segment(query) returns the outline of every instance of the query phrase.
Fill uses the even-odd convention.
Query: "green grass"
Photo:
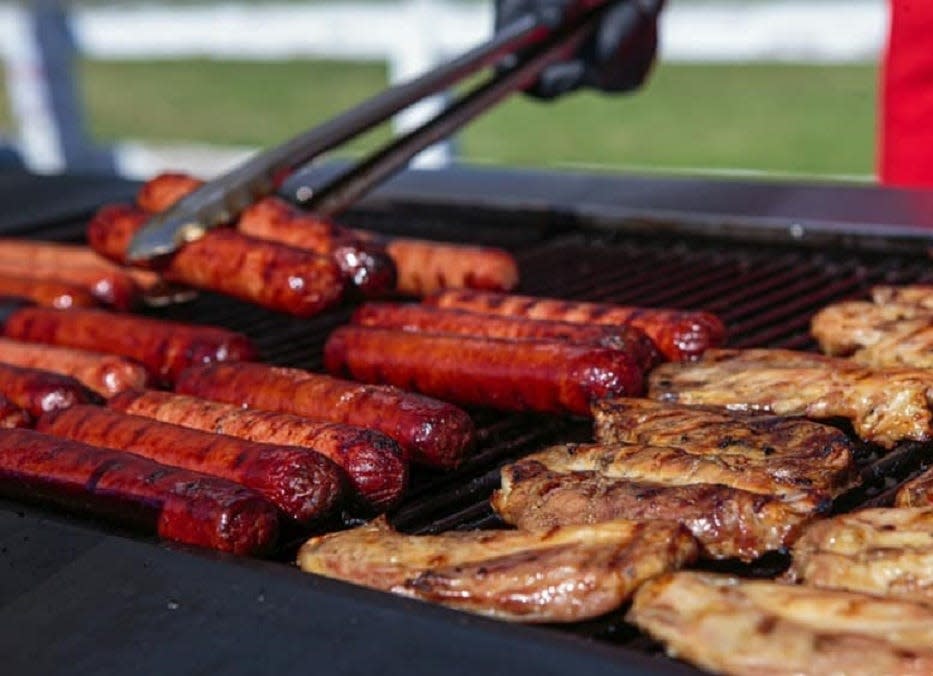
[[[462,134],[460,148],[466,160],[529,166],[579,165],[668,169],[742,169],[815,174],[870,174],[874,165],[876,68],[872,66],[718,65],[668,65],[659,66],[648,86],[637,95],[613,97],[584,93],[547,104],[516,97],[474,123]],[[85,62],[81,73],[91,130],[102,141],[126,138],[267,146],[326,118],[386,86],[385,68],[380,65],[305,61],[266,63],[204,61],[171,62]],[[357,154],[388,137],[384,129],[350,147]],[[8,124],[8,113],[0,106],[0,128]]]

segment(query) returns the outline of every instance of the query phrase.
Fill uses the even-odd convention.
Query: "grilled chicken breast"
[[[933,609],[924,605],[842,591],[747,580],[706,573],[684,572],[664,575],[643,585],[636,595],[627,618],[664,644],[668,653],[715,672],[758,676],[843,674],[850,676],[892,674],[921,676],[933,673]]]
[[[786,578],[816,586],[862,592],[933,605],[933,509],[882,508],[865,510],[814,523],[808,528],[793,547],[793,563]]]
[[[642,521],[675,520],[687,527],[701,544],[701,555],[710,558],[737,558],[750,561],[769,551],[788,547],[814,515],[812,497],[804,495],[796,500],[785,500],[719,484],[666,485],[657,482],[614,479],[595,472],[554,473],[537,460],[524,460],[502,469],[501,488],[493,494],[491,501],[494,509],[506,522],[527,530],[538,530],[573,524],[595,524],[621,518]]]
[[[684,404],[721,406],[732,410],[768,412],[786,416],[804,416],[817,419],[848,418],[861,438],[888,448],[903,440],[925,441],[933,438],[930,404],[933,399],[933,372],[920,369],[869,369],[845,360],[786,350],[755,349],[751,350],[709,350],[699,362],[687,364],[663,364],[650,374],[649,396],[657,400]]]
[[[912,368],[933,369],[933,313],[929,320],[915,320],[900,322],[871,345],[860,349],[852,355],[851,360],[862,365],[877,368]]]
[[[871,293],[873,302],[878,305],[898,305],[911,306],[933,312],[933,284],[915,284],[917,285],[893,286],[881,285],[873,287]]]
[[[811,320],[811,333],[825,354],[840,356],[848,356],[860,349],[873,345],[896,330],[898,324],[904,321],[918,321],[926,325],[933,316],[933,307],[927,308],[913,304],[893,302],[881,305],[866,301],[845,301],[829,305],[816,313]]]
[[[689,448],[663,447],[634,444],[564,444],[554,446],[529,456],[525,459],[539,462],[549,470],[557,473],[594,472],[608,478],[675,486],[703,483],[724,485],[754,493],[794,499],[793,508],[804,511],[819,511],[825,507],[830,497],[828,491],[814,485],[805,475],[812,465],[808,460],[755,458],[736,454],[718,456],[709,454],[693,454]]]
[[[859,482],[852,443],[844,433],[833,427],[801,419],[791,419],[765,414],[740,414],[718,409],[686,406],[635,398],[619,398],[599,401],[592,406],[597,441],[605,443],[624,443],[679,447],[694,455],[713,455],[726,461],[731,456],[743,457],[750,464],[766,462],[773,474],[780,478],[825,491],[834,496],[854,486]]]
[[[627,601],[638,586],[651,577],[691,562],[697,555],[697,544],[687,531],[676,523],[615,521],[591,526],[552,528],[536,532],[500,531],[455,532],[423,536],[402,534],[391,528],[383,517],[361,527],[310,539],[300,550],[297,561],[302,570],[506,620],[533,622],[570,622],[605,614]]]

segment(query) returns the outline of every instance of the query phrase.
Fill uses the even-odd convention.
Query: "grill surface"
[[[905,255],[818,251],[779,245],[761,246],[673,235],[650,237],[614,233],[544,232],[537,224],[499,232],[493,229],[482,230],[477,239],[512,247],[520,263],[523,293],[616,302],[624,304],[710,310],[721,316],[729,329],[729,345],[737,347],[761,346],[814,349],[807,327],[812,312],[830,302],[864,295],[873,283],[933,282],[933,274],[926,259]],[[500,526],[488,506],[489,493],[498,485],[498,468],[523,454],[552,443],[586,439],[590,433],[588,421],[537,415],[511,415],[472,410],[479,432],[477,450],[455,473],[415,470],[407,499],[391,516],[399,529],[419,533]],[[349,317],[348,308],[309,320],[296,320],[207,293],[185,305],[148,311],[154,316],[223,326],[246,333],[258,342],[264,361],[315,370],[321,369],[321,348],[329,332]],[[841,512],[862,505],[882,505],[891,499],[898,483],[918,473],[933,456],[932,445],[904,444],[882,456],[867,446],[862,451],[864,486],[837,499],[836,509]],[[621,614],[562,629],[640,652],[657,653],[656,645],[621,620]],[[463,239],[461,226],[432,216],[419,219],[407,214],[405,233],[427,233],[437,238]],[[712,568],[752,575],[774,575],[788,563],[783,555],[773,555],[746,567],[729,561],[707,564]],[[80,239],[82,222],[57,220],[29,232],[35,238]],[[393,229],[392,216],[351,215],[351,224]],[[301,535],[282,549],[281,559],[289,560]],[[659,655],[659,665],[672,663]]]

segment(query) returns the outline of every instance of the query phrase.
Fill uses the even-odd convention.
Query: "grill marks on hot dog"
[[[438,467],[455,467],[464,457],[473,442],[475,432],[472,421],[466,413],[453,405],[392,387],[363,385],[297,369],[276,367],[258,364],[218,364],[188,369],[177,379],[176,392],[252,408],[288,413],[308,418],[352,425],[377,430],[398,442],[409,454],[412,461]]]
[[[642,331],[650,337],[663,355],[670,360],[682,361],[696,359],[707,349],[721,344],[725,337],[725,329],[720,319],[711,313],[657,308],[642,308],[608,304],[462,290],[442,291],[427,299],[425,303],[443,308],[464,310],[479,313],[591,324],[630,326]]]
[[[575,324],[568,322],[524,319],[519,317],[497,316],[454,310],[446,310],[419,304],[368,303],[357,309],[351,320],[354,324],[370,327],[401,330],[422,333],[437,333],[523,341],[528,340],[558,340],[581,345],[592,345],[624,351],[632,356],[641,369],[646,371],[658,363],[660,357],[651,340],[642,332],[630,327]]]
[[[210,326],[200,326],[133,316],[113,314],[96,310],[79,310],[59,311],[43,308],[24,308],[14,311],[4,325],[3,332],[9,338],[116,354],[133,359],[144,365],[157,378],[164,381],[173,381],[181,371],[192,365],[222,361],[250,360],[256,357],[257,352],[251,341],[242,334]]]
[[[346,325],[333,332],[325,345],[325,367],[334,375],[347,375],[364,382],[394,385],[460,404],[484,406],[521,411],[526,410],[588,415],[591,400],[622,394],[637,395],[643,390],[643,373],[633,358],[624,352],[598,347],[572,345],[557,341],[534,341],[524,342],[434,334],[423,334]]]
[[[300,448],[256,443],[224,435],[212,434],[98,407],[77,406],[45,417],[36,424],[39,431],[95,445],[122,449],[164,463],[225,478],[253,489],[267,498],[294,520],[305,523],[325,515],[338,503],[342,487],[342,477],[336,465],[322,455]]]
[[[117,356],[77,349],[22,342],[0,337],[0,362],[17,366],[41,369],[73,377],[103,397],[109,397],[128,389],[145,387],[149,381],[149,374],[143,366]]]
[[[46,412],[67,408],[74,405],[99,402],[100,398],[74,378],[33,368],[28,368],[0,363],[0,394],[15,405],[23,409],[35,418]]]
[[[226,480],[162,464],[131,454],[53,437],[28,430],[4,430],[0,435],[0,492],[15,498],[44,501],[97,514],[123,523],[154,530],[163,538],[240,554],[260,554],[271,549],[277,535],[278,520],[275,508],[255,492]]]
[[[383,511],[400,501],[407,482],[407,462],[399,445],[379,432],[341,424],[315,421],[292,415],[267,411],[245,410],[234,405],[215,402],[188,396],[156,391],[126,392],[110,401],[108,405],[116,410],[208,432],[228,435],[258,442],[303,447],[325,455],[344,470],[357,497],[369,509]]]
[[[231,230],[220,229],[209,232],[199,240],[187,244],[169,258],[161,270],[167,280],[228,295],[272,309],[303,317],[311,316],[337,304],[344,295],[345,282],[339,267],[332,259],[272,242],[251,238]],[[126,263],[125,255],[133,236],[145,225],[149,215],[133,207],[124,205],[110,205],[99,210],[88,226],[88,240],[97,253],[117,262]]]
[[[130,275],[115,266],[109,268],[86,265],[63,265],[53,260],[31,260],[27,258],[5,258],[0,255],[0,274],[44,282],[53,282],[83,289],[101,304],[120,310],[128,310],[135,306],[141,293],[139,288]]]
[[[267,197],[253,204],[242,213],[236,223],[238,231],[251,237],[277,242],[332,258],[358,291],[368,296],[380,295],[394,288],[396,279],[395,266],[383,247],[375,242],[366,242],[349,230],[302,212],[284,200],[276,197]],[[182,174],[162,174],[144,184],[137,197],[138,206],[150,213],[161,212],[171,207],[179,200],[202,185],[198,179]]]

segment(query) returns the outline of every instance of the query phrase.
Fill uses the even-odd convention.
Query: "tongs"
[[[416,102],[448,88],[482,69],[502,63],[506,56],[514,56],[512,66],[504,68],[418,128],[402,136],[316,190],[302,189],[303,205],[318,217],[331,217],[342,212],[373,187],[405,165],[418,152],[449,135],[514,92],[531,84],[546,67],[568,56],[580,47],[612,4],[612,0],[595,0],[584,11],[556,29],[536,14],[526,14],[498,31],[489,41],[412,80],[391,87],[322,124],[300,134],[282,144],[257,155],[227,173],[199,187],[167,211],[152,217],[133,239],[127,254],[131,261],[140,262],[177,251],[183,244],[201,238],[208,230],[233,222],[248,205],[276,190],[288,175],[323,153],[363,133]],[[634,33],[638,19],[635,9],[629,30]]]

